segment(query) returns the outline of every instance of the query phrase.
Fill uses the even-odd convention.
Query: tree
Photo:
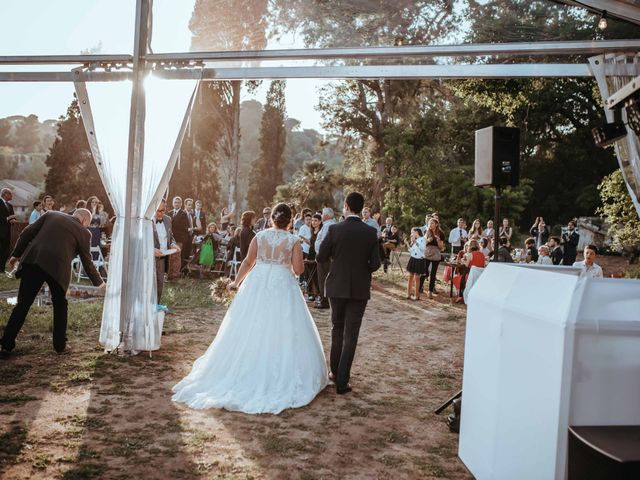
[[[591,79],[554,79],[532,78],[503,80],[469,80],[449,83],[450,88],[468,104],[495,113],[494,123],[519,127],[521,131],[521,176],[532,180],[533,192],[530,203],[523,213],[522,223],[542,214],[549,224],[565,223],[569,218],[593,214],[600,202],[596,186],[602,177],[612,172],[617,166],[611,149],[598,149],[593,143],[589,129],[606,121],[595,81]],[[634,38],[638,36],[638,28],[618,21],[611,22],[606,30],[601,31],[595,28],[597,18],[581,9],[528,0],[493,0],[485,2],[469,2],[470,26],[466,41],[487,43],[517,41],[589,40],[595,37],[616,38]],[[549,57],[543,61],[552,62],[557,59]]]
[[[169,186],[170,196],[192,197],[202,201],[205,210],[212,211],[217,209],[220,197],[219,177],[217,172],[218,166],[218,159],[215,153],[215,147],[220,137],[216,116],[211,113],[215,110],[210,104],[211,96],[208,91],[209,83],[201,83],[197,95],[196,102],[191,115],[191,125],[186,134],[181,145],[179,162],[172,174]]]
[[[10,139],[11,125],[10,120],[4,119],[0,119],[0,147],[5,147],[12,146],[12,143]]]
[[[57,127],[57,136],[50,150],[45,162],[49,168],[45,182],[45,192],[54,196],[60,204],[74,205],[77,200],[86,199],[92,195],[97,195],[104,203],[106,210],[111,208],[106,192],[100,178],[92,156],[81,117],[77,99],[74,93],[74,98],[69,107],[65,116],[60,117]]]
[[[342,0],[330,2],[310,2],[299,0],[280,0],[275,2],[276,30],[298,32],[303,36],[306,46],[320,47],[369,46],[392,45],[400,38],[404,44],[432,44],[452,34],[458,26],[460,19],[452,12],[451,3],[438,0],[399,0],[395,2],[357,2]],[[387,147],[384,140],[386,130],[415,105],[414,100],[423,88],[438,89],[438,81],[424,81],[357,80],[337,83],[323,89],[319,108],[322,113],[325,127],[336,133],[372,142],[372,199],[374,204],[381,205],[389,178],[384,158]]]
[[[341,184],[341,177],[333,171],[329,169],[325,163],[318,161],[311,161],[305,163],[300,170],[295,173],[292,179],[289,183],[278,186],[274,202],[284,202],[295,206],[298,211],[305,207],[317,211],[326,206],[333,207],[336,205],[335,196]]]
[[[286,141],[285,121],[286,117],[284,93],[286,82],[281,80],[272,81],[266,97],[266,103],[261,123],[260,136],[260,156],[253,164],[249,178],[249,188],[247,196],[247,203],[250,208],[259,209],[271,204],[276,191],[276,187],[281,184],[283,180],[284,152]]]
[[[40,123],[37,116],[33,114],[31,114],[22,121],[18,123],[14,135],[14,147],[17,152],[24,153],[41,152],[42,148],[40,140]]]
[[[610,224],[609,234],[612,238],[614,247],[620,249],[631,258],[630,262],[635,264],[640,254],[640,238],[637,234],[640,230],[640,219],[628,191],[621,170],[617,170],[603,178],[598,187],[602,204],[597,213],[601,215],[606,222]]]
[[[262,49],[266,44],[266,30],[267,0],[196,0],[190,24],[192,39],[191,50],[233,50]],[[216,115],[218,128],[221,132],[215,150],[208,151],[218,157],[225,174],[224,180],[228,186],[227,206],[234,210],[239,200],[238,183],[240,152],[240,98],[242,82],[238,81],[207,82],[206,93],[211,99],[210,105],[214,108],[212,113]]]

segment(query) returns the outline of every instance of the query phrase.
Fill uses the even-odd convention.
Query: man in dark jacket
[[[559,265],[562,263],[563,255],[563,251],[560,245],[560,240],[557,236],[552,236],[549,240],[550,256],[552,260],[553,265]]]
[[[3,188],[0,192],[0,275],[4,272],[5,265],[9,254],[11,238],[11,225],[16,222],[16,218],[13,207],[10,203],[12,199],[12,191],[7,188]]]
[[[579,241],[579,237],[580,237],[575,228],[575,222],[573,221],[568,222],[567,231],[562,234],[562,243],[564,251],[563,258],[563,265],[572,266],[576,260],[577,254],[577,248]]]
[[[53,308],[53,347],[59,353],[64,353],[66,344],[67,306],[66,293],[71,279],[71,263],[74,257],[78,255],[87,274],[94,285],[104,290],[106,285],[93,264],[90,249],[91,235],[88,229],[91,219],[91,213],[85,209],[77,209],[72,216],[64,213],[52,211],[48,212],[23,230],[17,242],[9,262],[12,268],[20,258],[20,264],[15,276],[21,279],[19,288],[17,305],[13,310],[0,341],[3,356],[8,356],[15,346],[15,340],[25,320],[26,316],[42,285],[46,282],[50,289]]]
[[[335,380],[337,394],[345,394],[352,390],[349,384],[350,370],[354,357],[362,319],[370,296],[371,274],[381,266],[379,254],[377,230],[363,223],[359,216],[364,206],[364,197],[359,193],[353,192],[346,196],[343,212],[346,220],[330,226],[326,236],[323,240],[316,258],[317,262],[332,262],[327,278],[325,291],[331,305],[332,333],[330,360],[331,377]]]
[[[174,208],[169,213],[172,224],[174,238],[181,246],[181,257],[182,261],[181,268],[184,268],[188,261],[190,256],[192,244],[191,237],[189,231],[189,218],[186,212],[182,207],[183,202],[181,197],[177,196],[173,198],[172,204]]]

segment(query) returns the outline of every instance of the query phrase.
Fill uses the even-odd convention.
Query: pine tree
[[[285,119],[286,115],[284,94],[286,82],[282,80],[272,81],[267,94],[264,112],[261,123],[260,136],[260,157],[253,163],[249,179],[249,190],[247,196],[248,207],[260,210],[266,206],[271,205],[276,191],[276,187],[283,183],[284,152],[286,141]]]

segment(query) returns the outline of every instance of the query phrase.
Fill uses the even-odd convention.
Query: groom
[[[330,370],[336,385],[337,394],[345,394],[353,390],[349,384],[350,371],[354,356],[362,320],[370,296],[371,274],[380,267],[377,230],[363,222],[360,217],[364,204],[364,198],[360,193],[352,192],[346,197],[343,209],[345,220],[330,227],[317,255],[317,263],[332,261],[326,283],[326,295],[330,300],[332,324],[332,336],[330,358]]]

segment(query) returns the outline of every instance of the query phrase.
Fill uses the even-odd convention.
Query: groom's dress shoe
[[[350,384],[348,384],[344,387],[338,387],[336,388],[336,392],[339,396],[340,395],[346,394],[352,391],[352,388]]]

